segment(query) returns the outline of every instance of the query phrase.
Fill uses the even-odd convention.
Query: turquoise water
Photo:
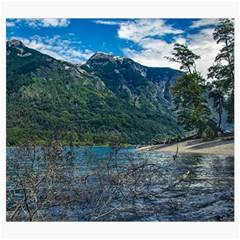
[[[56,205],[49,203],[47,207],[40,212],[43,216],[48,213],[49,217],[48,221],[165,221],[234,221],[234,156],[203,154],[180,154],[176,160],[173,160],[173,154],[169,153],[149,152],[137,152],[134,147],[117,148],[101,147],[81,147],[71,149],[75,159],[72,162],[71,183],[71,187],[68,191],[71,204],[61,209]],[[7,153],[8,159],[6,164],[11,165],[14,159],[18,158],[18,153],[8,148]],[[44,173],[47,164],[40,163],[38,167]],[[19,159],[24,162],[31,167],[31,161],[24,160],[24,154]],[[7,189],[11,189],[15,187],[13,183],[9,181],[7,183]],[[105,204],[104,207],[97,205],[100,200]],[[62,155],[70,150],[70,148],[64,148]],[[40,156],[43,150],[39,150],[37,155]],[[9,176],[15,173],[8,171]],[[113,179],[116,175],[118,183]],[[75,189],[75,193],[71,193],[72,189]],[[20,221],[24,221],[24,218],[19,218]],[[83,179],[87,179],[83,184]],[[57,187],[61,188],[60,183]]]

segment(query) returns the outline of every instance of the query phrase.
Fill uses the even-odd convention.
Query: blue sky
[[[179,65],[168,61],[164,56],[171,56],[171,52],[175,43],[186,44],[192,51],[201,56],[197,64],[199,72],[200,70],[205,76],[208,68],[213,64],[214,59],[220,48],[212,38],[212,34],[217,24],[218,20],[213,18],[197,19],[57,19],[53,18],[45,19],[7,19],[7,40],[14,38],[22,40],[25,45],[62,60],[68,61],[74,63],[84,62],[92,55],[96,52],[103,52],[128,57],[146,66],[179,68]]]

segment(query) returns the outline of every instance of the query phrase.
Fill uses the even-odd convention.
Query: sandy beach
[[[177,148],[177,144],[178,146],[178,152],[181,153],[196,153],[209,154],[213,154],[234,155],[234,141],[233,139],[229,140],[218,139],[213,141],[204,142],[203,143],[201,139],[197,139],[193,140],[190,140],[182,142],[170,144],[165,144],[146,146],[147,147],[138,148],[137,151],[149,151],[170,152],[176,152]]]

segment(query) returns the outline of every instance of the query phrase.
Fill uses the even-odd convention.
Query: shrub
[[[204,141],[208,141],[213,140],[215,136],[214,131],[210,126],[207,126],[205,130],[203,131],[202,136],[202,140]]]

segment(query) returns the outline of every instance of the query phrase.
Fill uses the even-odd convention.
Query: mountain
[[[95,53],[83,66],[58,60],[27,47],[20,41],[15,39],[7,42],[7,145],[17,145],[29,140],[39,143],[52,139],[57,129],[63,129],[65,133],[62,137],[64,141],[70,139],[76,142],[85,143],[104,144],[120,138],[122,142],[136,144],[146,143],[155,138],[177,135],[181,130],[177,125],[175,116],[171,109],[171,96],[169,90],[172,83],[181,72],[168,68],[152,68],[143,66],[128,58],[101,53]]]
[[[126,99],[131,103],[137,105],[141,105],[141,97],[145,96],[144,103],[145,105],[145,100],[150,101],[154,105],[161,107],[162,103],[170,104],[171,98],[169,92],[169,87],[174,79],[178,76],[180,72],[176,70],[169,68],[152,68],[143,66],[139,64],[128,58],[122,57],[101,53],[96,53],[87,61],[86,65],[82,66],[86,71],[99,77],[106,85],[110,89],[119,97]]]

